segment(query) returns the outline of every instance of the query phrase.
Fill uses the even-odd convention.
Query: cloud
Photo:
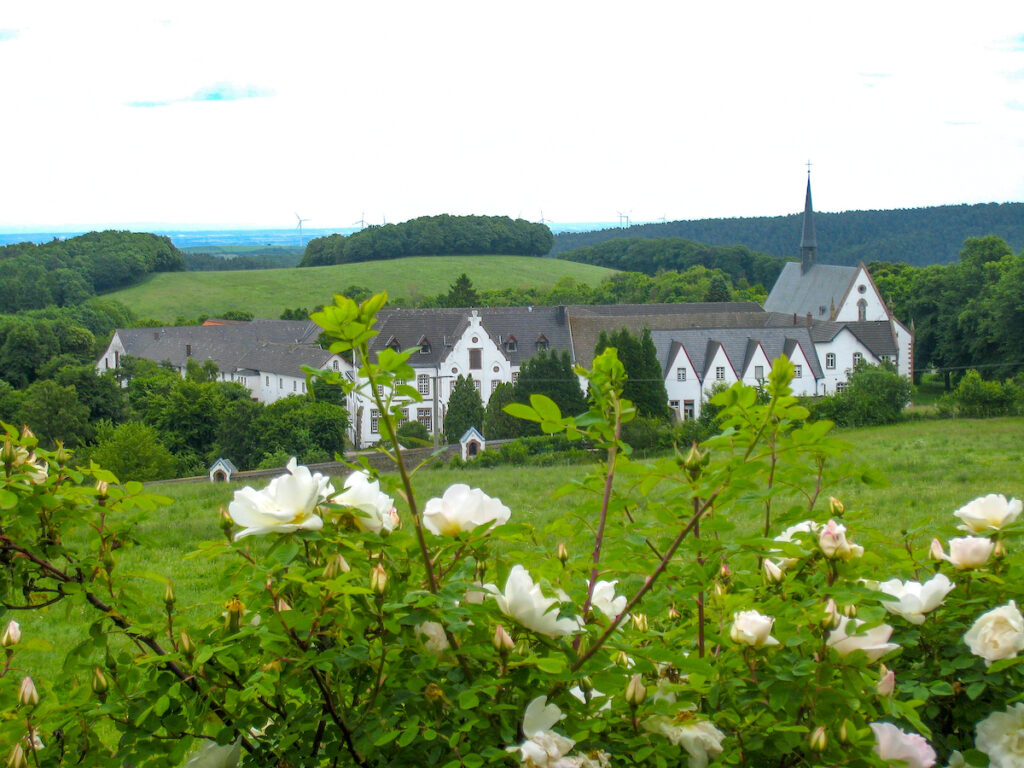
[[[149,108],[167,106],[178,103],[199,102],[223,102],[257,98],[267,98],[275,95],[274,90],[252,85],[241,85],[223,82],[200,88],[188,96],[173,99],[145,101],[145,100],[128,102],[128,106],[140,108]]]
[[[10,29],[0,29],[0,42],[15,39],[19,36],[19,31]]]
[[[1015,99],[1007,102],[1006,103],[1007,108],[1014,110],[1019,110],[1024,111],[1024,100],[1019,99]]]

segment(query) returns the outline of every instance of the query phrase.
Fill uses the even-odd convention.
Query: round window
[[[494,373],[498,373],[500,369],[499,370],[499,366],[495,365],[494,367],[493,365],[493,371]]]
[[[478,337],[472,337],[471,342],[474,344],[478,343]]]
[[[867,290],[865,285],[860,285],[857,289],[859,293],[864,294]]]
[[[454,367],[451,370],[452,375],[457,373],[457,369],[458,368]]]

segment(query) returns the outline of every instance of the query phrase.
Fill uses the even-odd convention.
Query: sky
[[[974,2],[614,2],[558,0],[292,2],[156,0],[141,2],[0,0],[0,232],[130,228],[288,228],[301,216],[316,228],[395,222],[438,213],[503,215],[556,222],[646,221],[788,214],[801,210],[809,161],[816,211],[906,208],[963,203],[1024,201],[1024,1]]]

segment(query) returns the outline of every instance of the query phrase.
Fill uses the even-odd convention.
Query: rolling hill
[[[286,308],[305,307],[312,309],[330,301],[334,293],[343,292],[350,286],[361,286],[376,292],[386,289],[392,299],[413,299],[445,293],[457,276],[464,272],[471,278],[475,287],[482,290],[509,287],[550,287],[565,275],[578,282],[594,285],[616,271],[607,268],[542,257],[496,256],[436,256],[318,267],[221,272],[183,272],[155,274],[140,283],[103,296],[122,302],[138,317],[172,322],[178,317],[216,316],[230,310],[248,311],[258,317],[277,318]]]

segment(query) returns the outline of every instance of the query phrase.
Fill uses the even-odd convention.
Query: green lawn
[[[216,316],[230,310],[250,311],[257,317],[277,318],[285,308],[305,307],[313,309],[331,301],[333,294],[354,285],[367,288],[375,292],[387,290],[391,297],[413,300],[446,292],[458,274],[467,273],[478,290],[526,287],[550,287],[562,277],[570,277],[577,282],[594,285],[615,272],[611,269],[556,259],[513,256],[453,256],[449,257],[421,257],[320,267],[214,272],[155,273],[141,283],[104,296],[122,302],[139,317],[172,322],[180,315],[191,318],[201,315]]]

